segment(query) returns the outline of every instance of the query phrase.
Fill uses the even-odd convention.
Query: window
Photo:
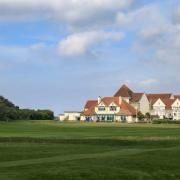
[[[103,121],[105,121],[105,116],[102,116],[101,119]]]
[[[126,116],[121,116],[121,120],[122,122],[126,122],[127,118],[126,120]]]
[[[116,111],[117,110],[116,106],[110,106],[110,111]]]
[[[107,121],[114,121],[114,116],[112,115],[107,115]]]
[[[100,111],[105,111],[105,107],[103,106],[99,106],[98,109]]]

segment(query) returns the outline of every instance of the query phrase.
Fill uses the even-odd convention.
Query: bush
[[[176,120],[164,119],[159,119],[157,120],[153,120],[153,124],[180,124],[180,120]]]

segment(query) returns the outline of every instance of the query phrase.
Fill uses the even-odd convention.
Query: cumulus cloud
[[[121,32],[113,32],[95,31],[91,31],[89,32],[75,33],[69,36],[65,39],[60,42],[59,45],[59,50],[61,54],[69,56],[76,56],[81,55],[87,52],[95,44],[100,43],[107,40],[111,40],[115,41],[120,40],[124,37],[124,34]]]
[[[168,9],[170,10],[168,12],[166,8],[166,13],[163,11],[159,4],[155,4],[147,5],[143,7],[139,8],[134,11],[127,13],[121,13],[123,12],[118,13],[116,20],[117,26],[125,28],[134,33],[136,38],[132,47],[132,50],[139,54],[141,57],[141,59],[149,60],[154,63],[161,63],[172,64],[172,65],[176,64],[180,65],[180,45],[179,41],[180,31],[180,24],[177,20],[179,19],[180,7]],[[172,17],[176,17],[176,23],[172,22]],[[173,10],[177,10],[174,12]]]
[[[62,22],[67,23],[68,26],[84,26],[102,24],[112,23],[118,11],[124,10],[129,8],[133,2],[133,0],[90,0],[92,1],[86,0],[37,0],[0,0],[0,22],[4,21],[5,22],[10,21],[8,22],[15,21],[32,21],[42,19],[51,20],[53,19]]]
[[[49,20],[54,19],[61,23],[65,23],[67,27],[73,27],[70,35],[59,42],[58,48],[61,54],[68,55],[82,55],[95,45],[105,41],[114,40],[118,37],[122,38],[122,34],[112,32],[111,34],[104,31],[105,29],[104,25],[108,24],[111,29],[116,29],[118,31],[124,31],[124,33],[132,32],[136,38],[133,45],[132,50],[136,51],[137,49],[141,54],[142,58],[151,52],[151,57],[152,59],[160,62],[179,63],[179,47],[180,25],[178,20],[180,16],[180,6],[176,7],[174,11],[167,11],[164,14],[158,3],[147,4],[144,6],[133,9],[130,9],[135,1],[136,0],[67,0],[37,0],[39,1],[31,0],[0,0],[0,21],[23,21],[45,19]],[[176,19],[176,23],[173,24],[171,16],[172,16]],[[39,44],[32,48],[41,48],[42,44]],[[77,27],[82,29],[80,31],[76,29]],[[140,1],[136,1],[136,5]],[[88,27],[85,29],[82,27]]]
[[[153,5],[149,5],[143,6],[133,10],[134,11],[124,12],[120,11],[118,14],[117,12],[116,21],[117,26],[121,27],[125,27],[132,31],[137,31],[145,27],[160,26],[160,25],[165,23],[166,19],[163,16],[159,8],[160,7],[155,4],[151,4]]]

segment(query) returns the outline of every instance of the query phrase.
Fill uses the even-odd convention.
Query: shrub
[[[180,120],[176,120],[164,119],[156,119],[158,120],[153,120],[153,124],[180,124]]]

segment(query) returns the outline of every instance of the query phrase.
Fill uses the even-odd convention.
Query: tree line
[[[54,115],[53,111],[49,110],[41,110],[25,109],[21,109],[17,106],[16,106],[11,102],[7,99],[2,96],[0,96],[0,120],[19,120],[52,120],[54,119]]]

